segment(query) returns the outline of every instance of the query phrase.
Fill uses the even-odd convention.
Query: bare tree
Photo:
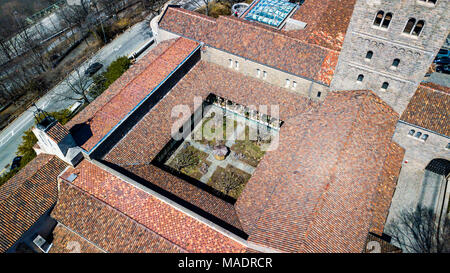
[[[191,0],[190,3],[191,4],[197,8],[195,9],[199,9],[205,7],[205,13],[208,17],[209,16],[209,12],[210,4],[211,2],[212,4],[213,0]]]
[[[77,67],[64,79],[63,84],[69,88],[69,93],[57,93],[61,100],[67,100],[78,101],[82,100],[85,103],[91,103],[88,95],[90,86],[92,82],[92,80],[88,75],[81,71],[81,67]]]
[[[450,227],[449,222],[446,218],[441,220],[436,218],[436,216],[431,209],[423,207],[417,207],[416,209],[403,210],[399,214],[390,227],[390,232],[392,236],[392,240],[397,243],[405,252],[420,253],[450,253]]]
[[[244,178],[238,174],[234,171],[229,169],[224,172],[223,171],[221,179],[219,179],[215,185],[217,189],[223,192],[228,195],[231,191],[236,189],[240,186],[245,182]]]

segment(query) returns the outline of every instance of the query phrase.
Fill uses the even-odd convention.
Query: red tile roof
[[[53,237],[52,246],[48,253],[104,253],[105,251],[87,240],[76,233],[75,233],[66,227],[60,224],[58,224],[53,231]]]
[[[381,236],[383,232],[385,223],[388,215],[392,199],[400,172],[405,150],[396,143],[391,141],[387,154],[385,162],[380,175],[376,194],[372,202],[372,207],[373,213],[370,231]]]
[[[316,44],[334,50],[340,51],[342,47],[347,29],[351,18],[356,0],[323,0],[319,1],[305,1],[300,7],[292,16],[291,18],[307,23],[307,28],[300,30],[296,30],[286,31],[287,35],[307,41],[309,43]]]
[[[278,88],[263,81],[243,75],[210,63],[199,61],[189,72],[147,115],[142,118],[126,136],[120,141],[115,146],[103,159],[128,171],[165,190],[191,204],[237,228],[242,229],[240,222],[235,212],[233,205],[204,190],[166,172],[151,164],[155,157],[171,138],[171,125],[176,119],[170,115],[174,105],[187,104],[193,112],[193,98],[197,96],[204,99],[211,93],[227,98],[244,105],[260,104],[271,105],[276,104],[284,106],[280,108],[282,118],[304,111],[310,106],[318,104],[294,93],[290,93],[286,89]]]
[[[57,229],[54,233],[56,244],[54,252],[67,252],[67,239],[66,237],[71,237],[70,241],[75,241],[87,246],[85,251],[90,252],[95,251],[141,253],[141,252],[154,253],[165,253],[184,252],[181,248],[128,217],[116,209],[99,200],[91,195],[66,181],[61,180],[59,187],[59,194],[57,204],[51,215],[73,235],[69,235],[67,231],[62,234]]]
[[[68,165],[54,156],[44,155],[39,155],[26,165],[22,170],[3,185],[0,189],[1,196],[0,203],[0,252],[4,252],[10,248],[41,216],[53,206],[57,198],[57,177]]]
[[[164,14],[160,22],[160,28],[193,39],[203,42],[211,46],[290,73],[304,77],[329,85],[337,62],[338,52],[291,37],[282,32],[263,25],[238,18],[221,16],[217,19],[200,16],[195,12],[189,11],[179,8],[169,7]]]
[[[172,42],[165,43],[138,62],[137,67],[122,76],[98,98],[67,124],[66,127],[71,128],[78,124],[87,124],[92,134],[92,136],[80,146],[86,150],[90,150],[105,136],[142,100],[172,71],[198,46],[198,43],[184,38],[180,38]]]
[[[346,91],[329,94],[321,106],[306,114],[301,114],[286,120],[280,132],[280,144],[277,150],[267,153],[258,167],[235,205],[240,219],[246,232],[250,234],[249,240],[267,246],[289,252],[361,252],[372,221],[372,200],[376,194],[381,175],[398,117],[390,107],[370,91]]]
[[[401,117],[400,120],[422,127],[446,136],[450,136],[450,88],[448,87],[441,86],[431,83],[421,83],[415,93]]]
[[[154,232],[176,246],[189,252],[242,252],[246,251],[245,246],[215,230],[205,224],[178,210],[150,194],[100,168],[87,160],[83,160],[75,169],[71,168],[62,175],[63,178],[68,177],[71,173],[75,173],[79,176],[71,183],[76,187],[87,193]],[[93,237],[100,236],[95,229],[81,233],[92,241],[96,241]],[[79,202],[83,203],[82,207],[86,207],[90,203],[82,200],[82,197],[74,197],[75,202]],[[65,215],[62,210],[55,217],[64,223]],[[64,194],[56,206],[60,206],[60,201],[66,203],[71,200],[65,199]],[[104,216],[104,225],[109,221],[114,221],[108,216]],[[120,236],[115,243],[119,243],[127,240]],[[76,225],[78,217],[74,217],[70,225]],[[74,204],[71,210],[74,214],[77,207]],[[74,229],[78,230],[84,228],[79,225]],[[88,219],[90,216],[82,216],[81,219]],[[96,224],[100,220],[91,222]]]

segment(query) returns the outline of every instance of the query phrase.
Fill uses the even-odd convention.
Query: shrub
[[[128,58],[124,56],[125,57],[120,57],[111,63],[106,70],[106,71],[99,75],[93,76],[93,86],[92,86],[89,94],[95,98],[99,96],[105,90],[116,80],[131,66],[131,62]]]

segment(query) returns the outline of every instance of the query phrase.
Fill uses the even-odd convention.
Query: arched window
[[[403,32],[409,34],[410,34],[416,22],[416,19],[414,18],[410,18],[407,23],[405,27]]]
[[[357,78],[358,83],[359,82],[362,82],[364,78],[364,75],[363,74],[359,74]]]
[[[422,140],[426,141],[428,137],[428,134],[423,134],[421,138]]]
[[[420,20],[416,22],[416,19],[412,18],[410,19],[409,19],[405,27],[403,32],[410,35],[419,36],[423,28],[425,23],[424,20]]]
[[[386,90],[388,88],[389,84],[388,82],[385,82],[383,83],[381,88],[384,90]]]
[[[392,67],[396,68],[396,66],[397,68],[400,62],[400,59],[397,58],[393,60]]]
[[[385,28],[389,28],[388,27],[392,18],[392,13],[387,13],[385,16],[383,21],[381,27]]]
[[[412,32],[412,35],[419,36],[424,26],[425,22],[423,20],[419,20],[415,26]]]
[[[416,138],[421,138],[419,137],[423,134],[421,132],[417,132],[415,135]]]
[[[372,51],[368,51],[366,54],[366,57],[364,57],[368,60],[370,60],[372,58],[373,54],[373,52]]]
[[[374,21],[373,25],[378,26],[380,26],[383,18],[384,16],[384,11],[381,10],[379,11],[378,12],[374,20]]]
[[[408,133],[408,135],[413,136],[415,132],[414,128],[413,130],[412,128]]]

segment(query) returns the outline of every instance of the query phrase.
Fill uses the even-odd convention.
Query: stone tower
[[[331,90],[343,90],[368,89],[372,90],[400,114],[403,112],[437,53],[447,37],[449,21],[448,0],[357,0],[347,32],[331,86]]]

